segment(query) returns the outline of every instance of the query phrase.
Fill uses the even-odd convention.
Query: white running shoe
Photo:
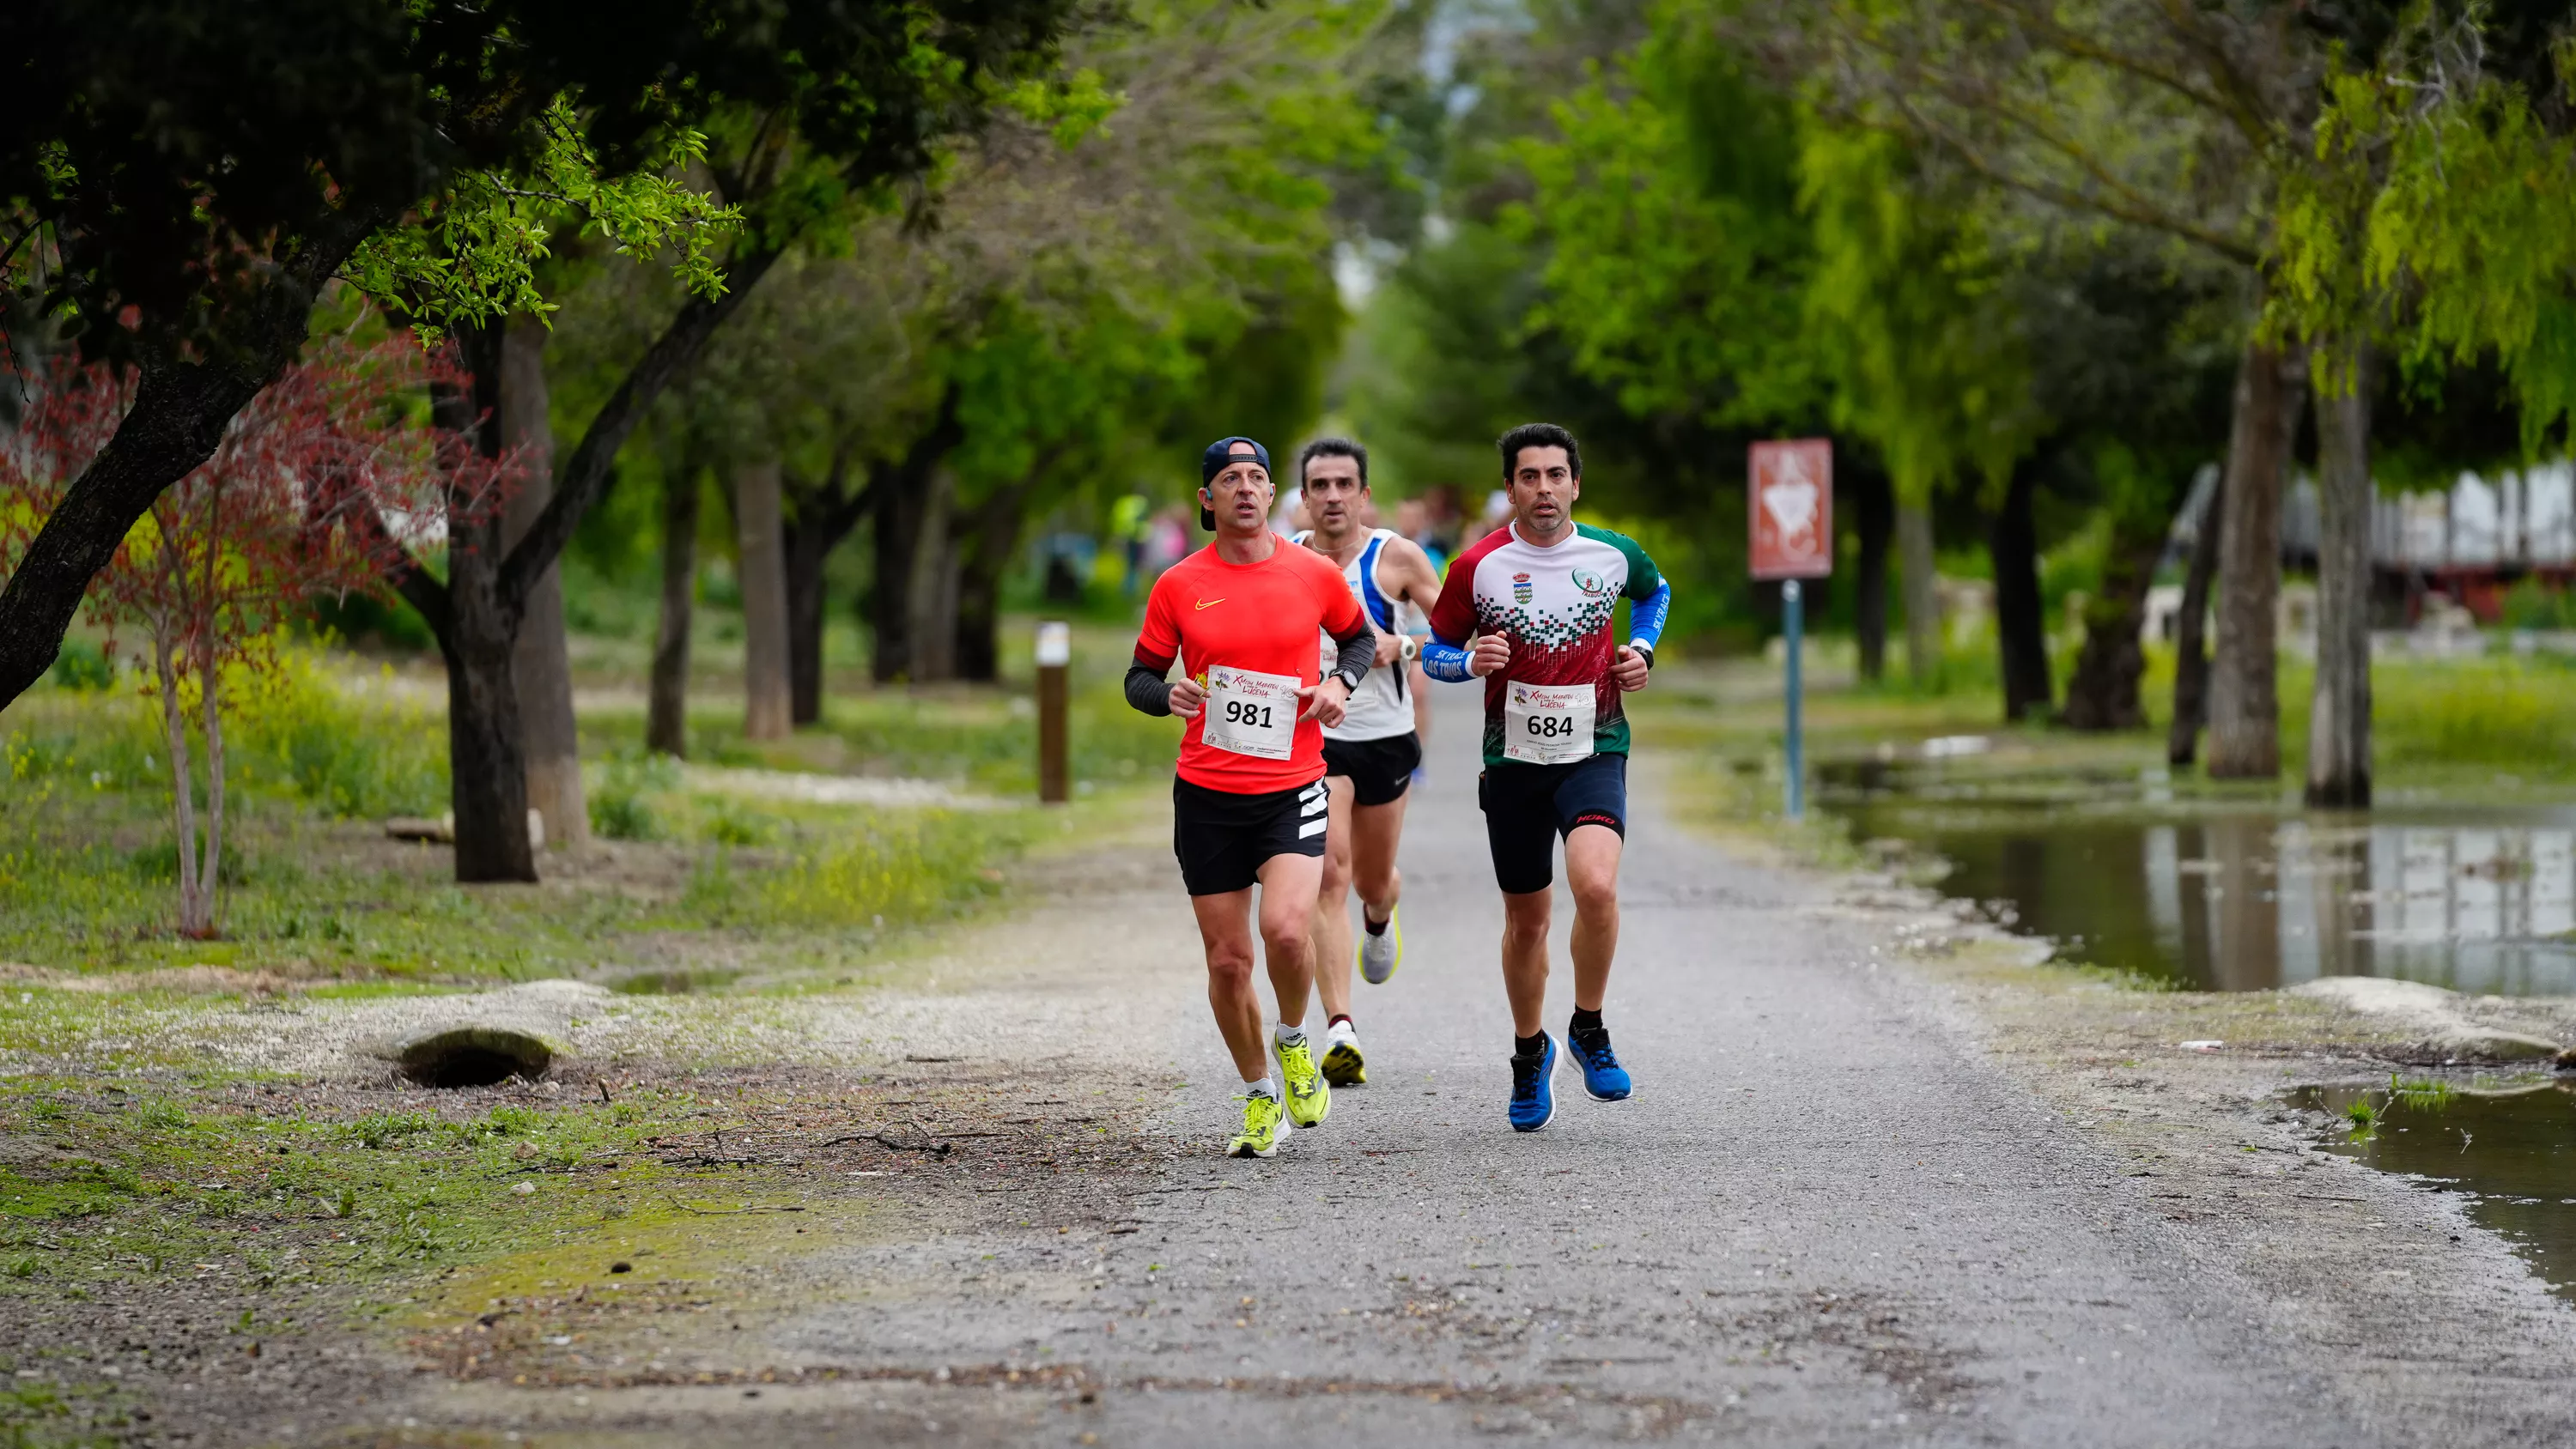
[[[1374,934],[1362,930],[1358,947],[1358,962],[1364,979],[1372,985],[1383,984],[1391,978],[1400,963],[1402,952],[1400,906],[1390,914],[1385,931]]]

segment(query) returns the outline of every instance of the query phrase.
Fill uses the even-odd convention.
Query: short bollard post
[[[1068,739],[1068,669],[1070,658],[1070,625],[1062,621],[1042,621],[1038,627],[1036,649],[1039,799],[1045,804],[1065,803],[1069,798]]]

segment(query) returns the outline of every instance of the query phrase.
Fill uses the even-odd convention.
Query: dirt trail
[[[937,994],[879,1002],[937,1032],[999,1031],[995,1057],[889,1066],[908,1093],[976,1090],[1071,1114],[935,1164],[910,1151],[870,1232],[801,1248],[774,1291],[664,1321],[653,1339],[592,1337],[578,1366],[531,1347],[467,1377],[424,1374],[403,1412],[428,1426],[563,1444],[1302,1443],[1327,1434],[1409,1443],[1481,1443],[1498,1434],[1801,1444],[2389,1445],[2560,1442],[2576,1436],[2576,1403],[2559,1388],[2576,1318],[2447,1200],[2313,1152],[2273,1096],[2285,1080],[2368,1058],[2301,1057],[2300,1030],[2333,1026],[2317,1003],[2219,1004],[2210,1012],[2273,1013],[2275,1049],[2219,1060],[2170,1048],[2175,1008],[1965,943],[1929,954],[1921,902],[1721,855],[1670,826],[1641,772],[1612,1019],[1642,1088],[1615,1108],[1570,1096],[1549,1132],[1517,1136],[1502,1123],[1504,1016],[1490,961],[1498,919],[1465,761],[1449,741],[1408,833],[1407,964],[1361,1001],[1373,1079],[1269,1164],[1219,1159],[1230,1077],[1200,1010],[1194,947],[1166,857],[1145,844],[1097,851],[1098,876],[1014,922],[965,935],[937,968]],[[1001,1028],[998,1017],[1043,1010],[1038,1030]]]
[[[2395,1445],[2576,1441],[2576,1400],[2562,1391],[2576,1317],[2448,1199],[2310,1150],[2279,1089],[2367,1065],[2385,1042],[2315,999],[2153,997],[2027,964],[2027,950],[1942,926],[1920,895],[1729,856],[1673,826],[1653,762],[1640,762],[1612,1021],[1641,1088],[1634,1102],[1595,1105],[1565,1076],[1559,1122],[1531,1137],[1503,1124],[1507,1023],[1491,960],[1499,920],[1461,740],[1444,740],[1408,835],[1405,967],[1359,1002],[1373,1079],[1269,1164],[1219,1158],[1234,1084],[1205,1016],[1195,936],[1155,820],[1040,863],[1034,896],[1010,918],[955,931],[879,989],[804,997],[605,998],[585,993],[564,1015],[584,1079],[632,1092],[664,1083],[722,1105],[724,1130],[651,1143],[656,1164],[695,1175],[657,1257],[622,1257],[618,1163],[566,1180],[601,1212],[548,1247],[429,1280],[372,1328],[271,1339],[261,1357],[166,1358],[128,1381],[157,1411],[141,1443],[941,1444],[1482,1443],[1498,1435],[1799,1444]],[[318,1065],[418,1005],[307,1002],[293,1023],[241,1013],[277,1050]],[[202,1320],[260,1302],[240,1287],[174,1284],[169,1298]],[[131,1300],[49,1331],[112,1337]],[[2226,1037],[2225,1055],[2180,1051],[2185,1037]],[[400,1106],[420,1094],[342,1083]]]

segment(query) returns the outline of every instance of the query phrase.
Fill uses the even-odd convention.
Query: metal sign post
[[[1782,623],[1785,648],[1785,790],[1784,813],[1788,819],[1797,820],[1803,817],[1802,665],[1803,602],[1801,581],[1791,578],[1782,583]]]
[[[1793,821],[1803,817],[1803,579],[1829,576],[1832,562],[1831,444],[1824,438],[1753,443],[1747,460],[1751,574],[1756,580],[1780,580],[1785,661],[1785,816]]]
[[[1068,738],[1067,722],[1070,625],[1059,620],[1039,623],[1035,651],[1037,680],[1039,793],[1042,804],[1062,804],[1069,799]]]

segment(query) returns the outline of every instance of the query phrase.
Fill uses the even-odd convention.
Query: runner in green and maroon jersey
[[[1571,944],[1576,1004],[1566,1040],[1596,1101],[1624,1101],[1633,1085],[1614,1054],[1601,1014],[1618,933],[1617,872],[1625,833],[1625,768],[1630,733],[1619,696],[1644,687],[1670,603],[1670,589],[1643,550],[1625,535],[1572,521],[1569,510],[1580,494],[1580,449],[1570,432],[1550,424],[1526,424],[1498,442],[1514,519],[1460,554],[1429,617],[1432,639],[1421,655],[1429,677],[1455,682],[1485,678],[1484,767],[1478,789],[1506,914],[1502,963],[1516,1034],[1509,1116],[1517,1130],[1534,1131],[1552,1119],[1557,1047],[1543,1030],[1555,842],[1562,835],[1576,918]],[[1623,597],[1633,602],[1627,645],[1612,635],[1616,606]]]

